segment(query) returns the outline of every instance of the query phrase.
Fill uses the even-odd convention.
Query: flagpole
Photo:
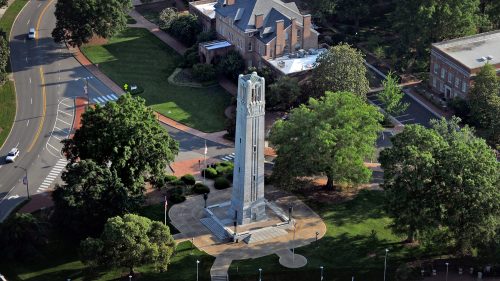
[[[164,224],[167,225],[167,209],[168,205],[167,201],[167,197],[165,195],[164,210]]]
[[[204,168],[205,170],[207,166],[206,163],[207,148],[206,139],[205,141],[204,157]],[[205,183],[206,179],[205,181],[206,176],[204,172],[203,175],[203,183],[205,186],[206,182]]]

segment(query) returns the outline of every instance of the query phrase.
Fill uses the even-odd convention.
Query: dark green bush
[[[177,178],[175,175],[166,175],[164,178],[165,183],[170,183],[178,179]]]
[[[224,75],[228,78],[234,80],[232,81],[237,81],[239,75],[244,71],[245,67],[245,62],[244,60],[238,51],[232,50],[227,53],[227,55],[221,58],[217,66],[218,68],[218,72]]]
[[[177,17],[171,22],[169,28],[168,26],[167,32],[180,41],[186,45],[191,46],[196,43],[197,36],[201,31],[201,26],[198,22],[197,17],[191,14],[182,14]]]
[[[182,181],[187,185],[193,185],[197,182],[196,181],[193,175],[189,174],[187,174],[183,176],[179,179]]]
[[[214,66],[210,64],[207,64],[200,63],[193,65],[192,72],[192,73],[195,79],[201,82],[205,82],[214,80],[216,76],[216,72]]]
[[[217,177],[217,171],[213,168],[207,168],[202,171],[202,175],[209,179],[213,179]]]
[[[169,183],[172,185],[175,186],[184,186],[186,185],[185,182],[179,179],[177,179]]]
[[[216,33],[212,30],[211,31],[207,31],[201,32],[201,33],[197,35],[197,42],[200,43],[205,42],[212,41],[216,39],[217,39]]]
[[[233,181],[233,172],[229,173],[224,176],[231,182]]]
[[[197,183],[193,186],[192,191],[197,194],[201,194],[210,193],[210,191],[209,187],[201,183]]]
[[[174,204],[176,204],[184,202],[186,199],[186,197],[180,194],[172,194],[170,197],[170,201]]]
[[[219,162],[218,165],[224,167],[225,167],[229,166],[233,168],[234,167],[234,163],[230,161],[222,161],[224,162]]]
[[[231,184],[229,180],[224,177],[218,177],[215,179],[214,186],[215,188],[219,190],[229,188]]]
[[[225,175],[233,172],[234,167],[228,166],[222,166],[220,165],[216,167],[216,172],[217,170],[218,175]]]

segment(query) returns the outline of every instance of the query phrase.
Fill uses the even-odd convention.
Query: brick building
[[[430,87],[437,93],[441,94],[444,99],[452,99],[456,97],[462,98],[466,98],[475,77],[483,65],[488,63],[496,67],[497,72],[500,76],[500,30],[475,35],[432,44],[430,71]]]
[[[318,32],[313,28],[310,15],[302,15],[294,2],[285,3],[280,0],[203,0],[190,2],[190,12],[197,15],[204,30],[215,29],[218,37],[230,43],[231,47],[240,53],[248,66],[260,67],[265,63],[278,68],[284,73],[291,72],[298,72],[311,69],[319,52],[315,51],[318,47]],[[214,56],[209,53],[215,51],[211,42],[211,51],[200,45],[200,52],[205,59],[205,63],[211,63],[210,58]],[[228,48],[227,44],[214,44]],[[279,60],[284,62],[277,61],[270,63],[274,60]]]

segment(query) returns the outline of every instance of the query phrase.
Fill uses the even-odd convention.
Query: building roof
[[[288,28],[291,24],[291,19],[301,19],[303,17],[295,4],[296,3],[285,3],[280,0],[233,0],[236,2],[232,5],[226,5],[224,0],[218,0],[218,2],[215,6],[215,12],[222,16],[232,18],[235,22],[235,26],[244,32],[259,32],[259,39],[265,43],[266,43],[275,38],[275,26],[277,20],[284,20],[284,29]],[[256,30],[255,21],[255,15],[263,15],[263,26]],[[301,20],[296,23],[301,24]]]
[[[196,9],[197,9],[202,13],[211,19],[214,19],[215,17],[215,7],[214,7],[217,2],[213,2],[198,4],[194,2],[193,5]]]
[[[470,36],[441,42],[433,44],[434,47],[457,61],[472,70],[483,66],[487,62],[493,65],[500,63],[500,30]]]

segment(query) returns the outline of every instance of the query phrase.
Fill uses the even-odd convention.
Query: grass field
[[[294,270],[285,268],[278,263],[278,256],[273,255],[251,260],[233,262],[230,269],[229,274],[231,280],[256,280],[259,268],[263,268],[264,280],[286,280],[303,281],[320,279],[320,266],[324,266],[324,274],[325,280],[351,280],[352,275],[358,280],[381,280],[383,276],[383,270],[385,249],[389,248],[388,263],[388,272],[392,275],[399,264],[413,256],[423,254],[419,248],[407,248],[400,245],[401,238],[394,235],[388,227],[391,221],[382,210],[383,193],[376,191],[363,191],[352,200],[340,204],[307,202],[324,220],[327,226],[327,232],[324,238],[307,246],[296,249],[296,253],[303,255],[308,259],[308,263],[305,267]]]
[[[86,46],[81,49],[93,63],[98,64],[101,70],[119,85],[128,84],[136,84],[145,90],[139,95],[146,99],[147,104],[160,113],[186,125],[205,132],[212,132],[224,130],[225,115],[224,110],[230,103],[230,96],[222,87],[200,88],[180,87],[169,84],[167,79],[181,61],[181,57],[173,50],[158,39],[147,30],[139,28],[128,28],[113,38],[109,40],[108,44],[100,46]]]
[[[16,110],[16,100],[14,84],[12,81],[7,81],[4,85],[0,86],[0,148],[7,138],[9,134],[13,124],[15,118]]]
[[[18,14],[29,0],[15,0],[8,8],[0,20],[0,29],[4,32],[6,32],[6,38],[9,38],[10,32],[11,29],[14,21]]]

